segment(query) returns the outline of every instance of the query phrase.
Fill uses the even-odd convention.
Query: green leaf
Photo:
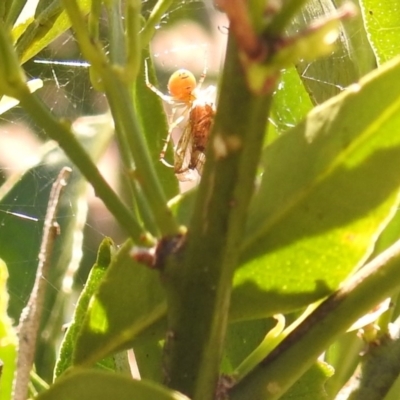
[[[39,375],[50,379],[52,375],[56,356],[55,351],[64,320],[64,306],[69,288],[65,286],[64,275],[68,269],[68,274],[73,275],[79,263],[79,258],[71,256],[73,251],[80,250],[80,239],[85,225],[87,184],[82,176],[54,142],[49,142],[40,150],[30,166],[21,173],[16,173],[8,179],[0,189],[0,209],[2,213],[0,236],[0,255],[11,266],[9,283],[10,297],[9,313],[17,321],[28,297],[34,280],[43,229],[44,216],[46,212],[51,185],[62,167],[69,166],[74,170],[62,196],[57,220],[60,226],[61,233],[55,243],[49,280],[51,289],[47,291],[42,322],[43,330],[47,334],[42,336],[41,344],[47,344],[39,346],[36,357]],[[108,144],[112,134],[108,118],[100,116],[79,119],[74,125],[76,136],[88,150],[94,159],[98,159]]]
[[[185,396],[157,384],[143,380],[139,381],[116,374],[97,371],[80,371],[79,373],[69,374],[66,377],[59,380],[47,391],[39,395],[36,400],[80,400],[85,399],[108,400],[112,399],[125,400],[139,399],[142,400],[190,400]]]
[[[63,272],[68,265],[70,258],[72,242],[72,235],[75,229],[77,204],[81,196],[86,196],[86,185],[81,175],[66,157],[55,142],[49,142],[39,149],[36,157],[21,171],[12,174],[0,188],[0,209],[2,213],[2,226],[0,232],[0,255],[8,265],[13,265],[10,271],[9,286],[11,296],[9,310],[12,317],[17,320],[28,296],[34,280],[42,233],[43,219],[46,211],[51,184],[57,176],[62,166],[71,166],[73,172],[62,198],[59,215],[64,217],[59,220],[62,234],[57,240],[55,252],[57,264],[52,269],[53,275],[57,281],[52,283],[56,289],[60,287]],[[103,153],[111,138],[113,133],[109,117],[105,116],[81,118],[74,123],[74,129],[77,136],[96,161]],[[50,304],[46,309],[51,310]]]
[[[392,245],[399,239],[400,225],[400,214],[396,213],[384,230],[379,236],[375,244],[374,250],[369,259],[371,259],[375,257],[386,249]]]
[[[14,25],[14,24],[21,12],[28,2],[30,0],[4,0],[3,3],[2,7],[4,7],[4,14],[6,23],[10,26]]]
[[[56,378],[60,376],[66,369],[72,365],[72,357],[76,341],[86,315],[90,300],[94,294],[103,278],[106,271],[111,261],[113,243],[111,239],[105,238],[100,245],[96,262],[93,267],[90,273],[84,288],[81,293],[75,308],[73,318],[61,344],[60,348],[58,361],[55,368],[54,377]]]
[[[357,13],[347,20],[343,21],[343,28],[344,28],[347,45],[349,49],[349,55],[357,68],[360,77],[370,72],[376,68],[376,58],[369,41],[367,35],[365,28],[359,1],[357,0],[352,0],[353,6],[357,8]],[[335,2],[336,6],[344,5],[348,3],[348,0],[339,0]]]
[[[231,374],[265,338],[266,333],[272,329],[277,322],[272,318],[266,319],[240,322],[231,324],[228,327],[225,343],[225,351],[223,363],[223,373],[227,374]]]
[[[283,133],[295,126],[306,116],[308,112],[312,109],[313,105],[295,68],[291,67],[283,71],[281,77],[280,81],[274,94],[272,107],[270,117],[272,120],[271,124],[277,129],[278,133]],[[268,136],[269,141],[272,139]]]
[[[20,55],[21,65],[33,57],[57,38],[57,37],[70,28],[71,24],[66,13],[63,9],[59,1],[51,1],[48,6],[39,12],[28,27],[24,27],[24,32],[19,39],[17,46],[17,51]],[[82,13],[85,14],[89,12],[91,3],[91,0],[78,0]],[[16,26],[13,31],[13,36],[18,37],[20,31],[20,27]]]
[[[161,383],[165,382],[165,377],[163,371],[162,364],[163,366],[163,343],[158,340],[151,340],[144,343],[140,343],[138,346],[134,346],[134,351],[135,359],[137,364],[141,379],[149,379],[156,382]]]
[[[16,332],[12,325],[12,321],[7,314],[7,310],[9,297],[7,291],[7,282],[8,274],[6,265],[0,258],[0,294],[1,292],[0,301],[0,360],[2,361],[3,365],[0,382],[0,400],[7,400],[11,398],[13,379],[16,366],[17,343],[18,343]]]
[[[92,299],[80,335],[76,344],[74,356],[74,364],[91,364],[116,351],[131,347],[136,340],[142,338],[149,340],[161,338],[165,328],[165,319],[166,307],[164,301],[164,296],[157,271],[151,270],[133,260],[131,253],[133,245],[129,239],[119,250],[112,261],[96,295]]]
[[[360,0],[360,4],[365,25],[371,45],[376,56],[379,65],[393,58],[399,53],[400,39],[399,31],[400,25],[400,3],[396,1]]]
[[[313,106],[301,80],[295,68],[293,67],[283,71],[278,85],[273,97],[273,103],[271,108],[270,121],[268,127],[267,142],[269,143],[299,123],[307,114],[311,110]],[[197,186],[193,189],[185,192],[178,195],[169,202],[170,207],[180,224],[184,225],[188,224],[192,214],[195,199],[197,192]]]
[[[398,203],[400,155],[400,138],[397,132],[400,122],[400,103],[398,95],[400,88],[400,63],[399,59],[372,73],[355,86],[313,111],[304,122],[274,142],[265,151],[263,180],[253,200],[247,230],[242,248],[241,266],[237,269],[234,279],[235,290],[233,294],[232,319],[264,317],[271,314],[296,309],[327,295],[335,289],[346,276],[363,263],[371,252],[377,234],[382,230],[394,213]]]

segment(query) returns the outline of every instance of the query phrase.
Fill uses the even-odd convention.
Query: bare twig
[[[71,168],[63,167],[52,187],[44,223],[44,228],[41,246],[39,256],[39,261],[34,285],[27,305],[22,312],[18,328],[19,346],[17,360],[17,368],[13,384],[13,400],[25,400],[27,397],[27,393],[30,373],[34,360],[37,339],[41,318],[45,295],[46,286],[50,267],[50,262],[55,240],[59,233],[59,227],[56,221],[56,216],[61,193],[71,172]]]

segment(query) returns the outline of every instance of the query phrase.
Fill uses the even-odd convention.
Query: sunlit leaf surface
[[[367,30],[369,39],[379,64],[381,64],[391,59],[399,54],[400,40],[399,29],[400,31],[400,3],[396,1],[366,0],[360,0],[360,5],[362,10],[364,22]]]
[[[112,399],[125,400],[139,399],[142,400],[188,400],[186,396],[162,386],[148,381],[139,381],[122,375],[95,371],[81,371],[80,373],[72,374],[58,381],[47,391],[37,397],[37,400],[80,400],[85,399],[108,400]]]
[[[241,265],[235,273],[232,315],[241,318],[256,317],[297,308],[326,295],[336,288],[345,277],[365,260],[371,251],[376,237],[396,210],[400,180],[398,172],[400,165],[400,138],[397,133],[400,123],[400,104],[398,93],[400,82],[400,65],[398,60],[362,79],[361,84],[353,87],[312,112],[303,123],[277,140],[265,150],[263,179],[252,204],[247,232],[244,239]]]

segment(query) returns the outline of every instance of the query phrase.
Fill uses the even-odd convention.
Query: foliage
[[[400,188],[400,101],[400,59],[395,56],[400,38],[397,29],[400,3],[359,0],[336,10],[331,0],[286,1],[276,10],[270,1],[215,1],[230,21],[226,56],[218,87],[218,106],[206,153],[207,161],[198,187],[181,194],[174,173],[159,162],[160,144],[168,129],[161,102],[145,85],[145,58],[152,83],[155,77],[149,54],[149,42],[172,1],[143,2],[139,0],[91,2],[85,0],[41,1],[24,23],[16,20],[24,5],[30,6],[31,1],[7,0],[0,7],[0,95],[5,97],[0,109],[4,111],[18,103],[47,137],[37,159],[22,172],[5,180],[0,188],[0,206],[14,204],[19,215],[32,203],[45,216],[51,186],[64,165],[74,170],[67,188],[68,202],[56,199],[61,232],[52,251],[41,251],[39,258],[51,260],[51,270],[45,278],[56,291],[46,293],[42,316],[33,329],[46,333],[39,339],[28,395],[39,400],[96,398],[269,400],[274,399],[395,399],[400,366],[398,352],[400,246],[398,239]],[[86,130],[55,116],[34,92],[41,84],[27,85],[22,65],[71,26],[84,57],[90,63],[92,85],[105,94],[111,113],[85,122],[96,134],[87,137]],[[8,278],[9,298],[1,296],[0,359],[4,362],[0,384],[0,399],[10,399],[16,363],[16,329],[8,314],[17,320],[31,311],[20,304],[33,282],[20,286],[28,271],[35,270],[41,239],[24,219],[13,219],[10,211],[0,227],[0,283],[4,289]],[[117,247],[109,237],[101,242],[96,260],[75,307],[72,320],[57,351],[63,316],[71,299],[64,286],[79,261],[72,258],[84,232],[84,203],[87,181],[125,232],[125,242]],[[126,182],[125,203],[109,184],[96,165],[114,135],[116,139]],[[133,349],[142,380],[132,380],[126,350]],[[101,13],[106,14],[109,52],[104,49],[99,27]],[[22,389],[23,399],[28,390],[28,381]],[[349,380],[349,393],[341,392]]]

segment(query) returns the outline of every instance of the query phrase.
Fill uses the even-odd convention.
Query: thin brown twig
[[[38,266],[34,285],[27,306],[22,310],[18,328],[19,344],[17,360],[17,367],[13,384],[13,400],[26,400],[30,374],[34,360],[35,355],[37,338],[40,325],[48,278],[50,267],[50,262],[55,240],[59,233],[59,228],[56,218],[61,193],[72,170],[65,166],[60,172],[52,187],[44,223],[44,227],[42,241],[40,249]]]

